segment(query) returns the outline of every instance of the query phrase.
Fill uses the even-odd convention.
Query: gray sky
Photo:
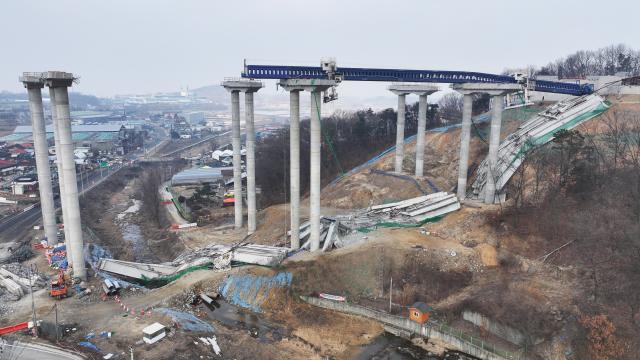
[[[105,96],[117,94],[174,91],[186,86],[192,88],[219,83],[223,77],[240,75],[244,57],[251,63],[274,63],[301,65],[318,65],[320,57],[335,56],[340,66],[386,67],[501,72],[504,68],[531,64],[540,65],[580,49],[594,49],[614,43],[640,48],[639,0],[476,1],[406,1],[348,0],[299,1],[254,0],[232,1],[192,0],[2,0],[0,7],[0,26],[3,50],[0,54],[0,90],[22,91],[17,79],[22,71],[65,70],[82,76],[77,91]],[[370,96],[383,95],[385,84],[341,84],[341,91],[348,96]]]

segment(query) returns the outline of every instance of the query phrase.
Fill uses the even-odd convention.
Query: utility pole
[[[391,313],[392,309],[392,292],[393,280],[394,279],[390,278],[389,295],[389,313]]]
[[[57,343],[60,339],[59,338],[59,333],[58,316],[58,305],[59,304],[55,303],[55,321],[56,337],[56,341]]]
[[[129,347],[131,360],[134,360],[133,347],[129,346],[131,347]]]
[[[81,165],[80,167],[80,171],[81,189],[81,194],[83,197],[84,193],[84,186],[83,175],[84,165]]]
[[[31,295],[32,310],[33,332],[34,336],[38,338],[38,332],[37,328],[36,315],[35,305],[33,291],[33,275],[37,273],[37,268],[36,264],[32,264],[28,267],[30,291]]]

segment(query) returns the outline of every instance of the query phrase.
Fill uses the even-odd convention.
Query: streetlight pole
[[[84,164],[82,164],[80,168],[80,172],[81,188],[81,195],[84,195],[84,185],[83,176],[84,168]]]
[[[33,288],[33,278],[34,274],[37,274],[37,268],[36,264],[30,264],[30,266],[28,267],[30,291],[31,295],[32,311],[33,331],[34,337],[38,337],[37,323],[36,318],[36,312],[34,299]]]

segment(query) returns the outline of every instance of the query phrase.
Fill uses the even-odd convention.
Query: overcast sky
[[[429,1],[325,0],[319,1],[229,0],[225,1],[197,0],[2,0],[0,6],[0,24],[2,47],[0,54],[0,90],[23,91],[18,83],[18,75],[24,71],[65,70],[81,76],[81,82],[74,90],[104,96],[119,94],[176,91],[185,86],[192,88],[219,83],[224,77],[240,75],[244,57],[251,63],[318,65],[321,57],[336,56],[339,66],[382,67],[500,72],[506,67],[540,65],[580,49],[596,49],[616,42],[640,49],[640,0],[596,0],[477,1]],[[385,84],[342,84],[340,89],[348,95],[383,96]]]

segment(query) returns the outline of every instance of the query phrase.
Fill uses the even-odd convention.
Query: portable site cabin
[[[409,309],[409,319],[418,323],[423,324],[427,322],[431,314],[432,308],[426,304],[422,302],[415,302]]]
[[[152,344],[159,341],[166,336],[166,327],[160,323],[156,322],[148,326],[143,329],[143,341],[148,344]]]

